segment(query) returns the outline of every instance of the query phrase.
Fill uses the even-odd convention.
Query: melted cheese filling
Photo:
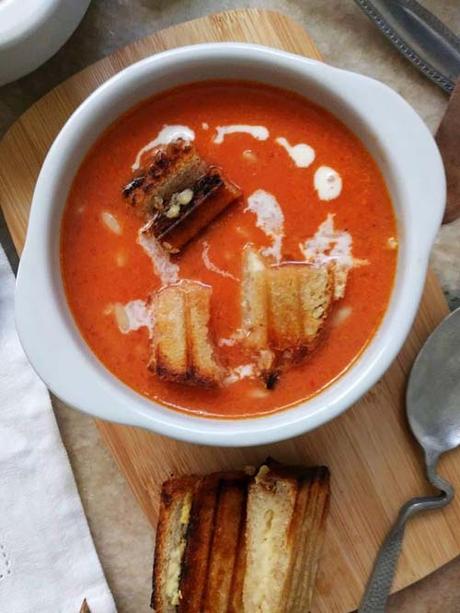
[[[180,511],[178,531],[178,542],[176,546],[171,549],[167,566],[166,574],[165,591],[166,598],[171,605],[176,606],[179,604],[181,595],[179,589],[179,585],[182,565],[182,561],[186,544],[186,535],[189,522],[192,503],[192,497],[191,493],[187,493],[185,497]]]

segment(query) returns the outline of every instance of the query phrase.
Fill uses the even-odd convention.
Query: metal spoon
[[[358,610],[359,613],[384,613],[387,599],[392,585],[407,520],[419,511],[444,507],[453,499],[454,491],[452,486],[435,473],[440,455],[460,445],[460,307],[446,317],[429,337],[416,359],[410,375],[406,398],[407,414],[410,427],[416,439],[424,450],[427,480],[441,492],[436,496],[417,497],[410,500],[401,508],[397,520],[383,542],[378,554],[361,603]]]

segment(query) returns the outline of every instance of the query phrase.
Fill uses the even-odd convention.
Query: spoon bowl
[[[412,432],[426,453],[430,455],[439,455],[460,445],[460,308],[445,317],[442,323],[430,336],[420,352],[413,366],[407,390],[407,415]]]

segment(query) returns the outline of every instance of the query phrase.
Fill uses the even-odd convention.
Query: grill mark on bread
[[[152,605],[158,613],[296,613],[300,610],[310,610],[312,596],[325,528],[329,497],[329,473],[327,467],[284,466],[269,458],[254,476],[242,471],[214,473],[205,477],[192,476],[168,481],[163,485],[154,566]],[[185,492],[193,494],[186,530],[186,543],[177,573],[178,587],[175,599],[167,598],[164,591],[168,557],[168,548],[175,539],[166,539],[164,535],[176,534],[182,518],[177,511]],[[266,556],[270,559],[265,573],[262,568],[267,563]],[[264,540],[273,545],[268,550]],[[170,512],[175,504],[177,513]]]
[[[193,193],[193,198],[188,204],[181,206],[180,219],[169,218],[159,212],[155,214],[153,219],[152,230],[159,240],[163,239],[166,235],[174,229],[174,227],[183,222],[192,212],[195,208],[201,205],[207,196],[215,193],[218,189],[224,185],[224,180],[218,167],[210,167],[205,174],[198,178],[196,182],[189,187]]]
[[[197,234],[206,227],[233,202],[241,196],[241,190],[224,176],[220,167],[206,163],[200,156],[192,143],[180,138],[168,144],[155,146],[144,165],[124,187],[122,193],[127,202],[147,221],[149,230],[160,242],[164,248],[172,253],[177,253]]]
[[[237,551],[232,572],[231,591],[228,606],[228,613],[241,613],[243,610],[243,593],[244,579],[246,568],[246,537],[247,515],[247,508],[248,486],[251,479],[247,478],[246,487],[244,491],[244,501],[240,521],[240,525],[237,543]]]
[[[244,535],[245,517],[244,511],[246,504],[248,476],[240,471],[234,473],[224,474],[220,477],[214,527],[214,531],[209,562],[207,584],[203,607],[203,613],[227,613],[235,586],[233,573],[237,565],[241,535]]]
[[[219,479],[217,474],[212,474],[202,479],[196,489],[193,500],[190,520],[187,532],[187,542],[182,562],[182,567],[180,579],[180,592],[181,596],[178,608],[178,613],[201,613],[206,584],[207,575],[215,517]]]

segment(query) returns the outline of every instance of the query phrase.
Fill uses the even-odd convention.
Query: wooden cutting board
[[[404,390],[408,372],[418,350],[430,332],[448,311],[443,295],[434,277],[430,273],[417,320],[402,351],[383,379],[355,406],[336,420],[309,434],[280,444],[248,449],[209,448],[179,443],[141,430],[98,421],[100,432],[130,484],[139,502],[154,527],[156,523],[160,483],[171,473],[206,472],[261,462],[268,454],[282,461],[328,464],[332,473],[332,503],[322,564],[313,608],[314,612],[345,613],[357,606],[379,544],[395,516],[401,503],[411,496],[425,491],[420,455],[407,430],[404,415]],[[126,47],[82,71],[49,93],[32,107],[12,126],[0,145],[0,203],[18,251],[22,250],[34,184],[44,157],[52,141],[71,112],[102,82],[132,62],[162,50],[191,43],[232,40],[254,42],[281,48],[311,57],[320,58],[316,47],[302,28],[285,16],[273,12],[254,10],[241,10],[210,16],[164,30]],[[408,529],[395,587],[399,589],[423,577],[460,553],[460,496],[447,510],[425,515],[413,521]],[[460,454],[453,452],[442,464],[441,473],[455,484],[460,485]]]

